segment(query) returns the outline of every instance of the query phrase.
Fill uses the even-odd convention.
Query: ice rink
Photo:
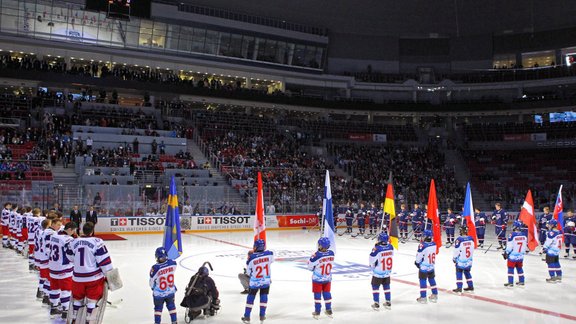
[[[452,260],[453,249],[442,247],[437,259],[436,277],[440,290],[438,304],[418,304],[415,299],[419,296],[417,269],[413,264],[417,246],[415,241],[400,245],[400,250],[395,253],[392,287],[392,310],[371,310],[372,300],[368,259],[374,240],[359,237],[337,236],[336,263],[333,269],[332,287],[334,319],[323,316],[318,320],[312,319],[313,299],[311,291],[311,274],[306,268],[306,260],[316,248],[316,242],[320,232],[296,231],[268,231],[268,248],[275,252],[276,260],[272,267],[272,281],[266,323],[389,323],[441,322],[446,323],[566,323],[576,321],[576,261],[560,258],[564,275],[562,284],[549,284],[544,281],[548,276],[546,265],[535,252],[528,255],[525,261],[526,287],[509,289],[502,286],[507,280],[506,264],[495,244],[488,252],[476,250],[472,272],[476,291],[472,294],[456,295],[449,292],[455,287],[455,272]],[[239,323],[244,310],[245,296],[240,294],[242,288],[236,276],[242,271],[246,255],[252,241],[252,232],[183,234],[184,253],[179,259],[176,281],[178,289],[177,304],[181,302],[187,282],[204,261],[210,261],[214,268],[211,274],[219,288],[222,310],[214,317],[192,321],[203,323]],[[153,323],[153,305],[148,280],[150,268],[154,262],[154,249],[161,245],[162,235],[124,235],[126,241],[106,241],[114,267],[119,268],[125,286],[120,290],[109,294],[109,301],[116,302],[122,299],[117,308],[107,308],[103,323]],[[27,261],[10,250],[0,249],[1,266],[0,323],[62,323],[49,320],[49,310],[36,300],[37,274],[28,272]],[[185,308],[178,307],[178,323],[184,323]],[[163,314],[163,323],[171,323],[166,309]],[[258,323],[256,307],[252,315],[252,323]],[[489,237],[487,246],[495,240]]]

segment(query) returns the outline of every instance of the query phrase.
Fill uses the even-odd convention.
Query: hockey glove
[[[420,269],[420,262],[419,264],[416,260],[414,263],[417,268]]]
[[[502,255],[505,261],[506,260],[508,259],[508,253],[504,252]]]
[[[456,264],[457,263],[457,259],[455,258],[453,258],[453,262]]]

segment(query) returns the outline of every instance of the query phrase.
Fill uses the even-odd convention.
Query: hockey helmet
[[[164,247],[158,247],[155,252],[155,256],[157,260],[167,259],[167,252]]]
[[[329,238],[325,237],[322,237],[318,240],[318,244],[319,248],[328,250],[327,249],[330,247],[330,242]]]
[[[432,237],[433,235],[432,231],[430,230],[424,230],[423,234],[425,238],[426,237]]]
[[[198,270],[198,274],[201,276],[208,276],[209,274],[209,269],[207,267],[203,266],[201,266]]]
[[[558,223],[556,219],[550,219],[547,223],[547,225],[549,225],[553,227],[555,227],[559,224]]]
[[[259,239],[254,242],[254,251],[257,252],[261,252],[265,250],[266,244],[264,240],[260,239]]]
[[[517,229],[519,230],[523,225],[523,223],[521,221],[517,220],[515,222],[514,220],[513,227],[516,231]]]
[[[378,242],[380,243],[387,244],[389,240],[389,237],[387,233],[385,232],[381,232],[378,236]]]

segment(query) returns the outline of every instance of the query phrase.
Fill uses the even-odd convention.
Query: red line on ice
[[[504,301],[486,297],[480,296],[473,294],[466,294],[466,293],[461,296],[464,297],[479,300],[499,305],[528,311],[545,315],[553,316],[574,321],[576,321],[576,316],[571,315],[567,314],[550,311],[543,309],[522,305]],[[250,249],[250,247],[235,243],[213,238],[200,235],[196,234],[189,234],[191,235],[221,243],[235,246]],[[392,278],[393,281],[405,284],[419,287],[420,284],[400,279]],[[451,290],[442,288],[438,288],[439,291],[442,291],[447,293],[451,293]]]
[[[495,299],[476,295],[474,294],[467,294],[465,293],[461,296],[474,299],[509,307],[529,311],[536,313],[568,319],[576,322],[576,316],[566,314],[528,306],[513,303]],[[394,278],[391,280],[401,283],[414,286],[418,286],[420,284],[400,279],[396,279]],[[450,289],[438,288],[438,290],[448,293],[452,293]]]

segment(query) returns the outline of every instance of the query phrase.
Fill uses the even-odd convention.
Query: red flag
[[[441,227],[439,219],[438,207],[437,198],[434,179],[431,180],[429,195],[428,203],[427,207],[428,207],[427,217],[431,220],[432,224],[433,239],[436,244],[437,250],[436,252],[438,255],[441,245],[442,247]]]
[[[534,213],[534,207],[532,195],[529,189],[519,215],[519,220],[523,222],[527,226],[528,230],[528,247],[530,251],[534,251],[539,244],[538,239],[538,233],[537,222]]]
[[[254,241],[260,239],[266,241],[266,231],[264,215],[263,189],[262,183],[261,172],[258,172],[257,183],[257,189],[256,212],[256,218],[254,222],[254,234],[255,232]]]

